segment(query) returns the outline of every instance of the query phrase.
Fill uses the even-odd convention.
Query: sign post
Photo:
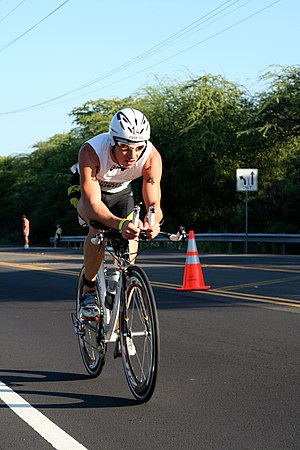
[[[248,253],[248,191],[255,192],[258,190],[258,169],[236,169],[236,190],[239,192],[246,192],[245,205],[245,234],[246,238],[245,243],[245,253]]]

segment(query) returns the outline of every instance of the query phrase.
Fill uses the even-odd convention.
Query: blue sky
[[[30,152],[36,142],[46,140],[55,134],[69,131],[73,125],[68,113],[90,99],[124,97],[135,93],[147,85],[155,85],[157,77],[161,79],[184,80],[193,75],[208,73],[224,76],[229,81],[240,83],[252,92],[260,91],[259,77],[272,65],[299,65],[299,28],[300,0],[208,0],[133,0],[108,2],[99,0],[0,0],[0,156]]]

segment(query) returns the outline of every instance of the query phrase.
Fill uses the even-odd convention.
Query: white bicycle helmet
[[[110,123],[109,130],[112,145],[115,145],[118,138],[129,142],[144,142],[150,140],[150,125],[147,119],[144,114],[137,110],[132,108],[124,108],[116,113],[113,117]]]

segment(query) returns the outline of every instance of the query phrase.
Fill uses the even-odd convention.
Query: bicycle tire
[[[103,335],[101,334],[102,320],[92,322],[80,321],[79,319],[80,301],[83,285],[84,265],[80,272],[78,280],[76,300],[76,311],[77,323],[80,333],[78,333],[78,339],[81,356],[85,367],[87,371],[92,378],[99,376],[105,363],[107,345]],[[98,291],[97,284],[96,287]]]
[[[133,395],[140,402],[145,402],[149,401],[153,394],[156,385],[159,367],[160,351],[159,323],[155,299],[151,285],[145,272],[139,266],[131,265],[126,271],[121,302],[120,336],[123,367],[128,384]]]

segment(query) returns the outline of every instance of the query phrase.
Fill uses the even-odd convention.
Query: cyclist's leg
[[[87,280],[92,282],[96,280],[96,276],[102,261],[104,254],[104,245],[102,251],[99,252],[99,248],[91,243],[91,238],[97,234],[97,230],[95,230],[89,227],[89,232],[85,240],[84,247],[84,255],[85,277]],[[72,205],[76,208],[79,216],[79,221],[80,225],[84,226],[88,225],[89,221],[86,215],[84,206],[81,198],[80,189],[80,176],[76,167],[76,171],[75,172],[75,165],[73,174],[69,184],[68,192],[68,196]],[[95,287],[90,288],[84,284],[83,290],[83,294],[90,290],[95,290]]]
[[[78,281],[76,301],[76,313],[73,318],[74,329],[78,337],[79,345],[82,358],[85,366],[89,374],[93,377],[95,377],[99,375],[105,363],[106,347],[105,339],[101,332],[102,328],[102,320],[92,321],[90,320],[83,322],[79,319],[81,315],[82,292],[84,280],[84,266],[83,266],[79,275]]]
[[[102,192],[102,200],[103,202],[113,214],[124,218],[133,212],[134,206],[133,192],[132,192],[130,184],[127,188],[120,192],[114,193]],[[93,282],[96,278],[97,273],[104,256],[104,244],[99,252],[97,245],[95,247],[91,242],[91,238],[98,232],[90,227],[88,236],[85,241],[84,248],[85,278]],[[130,239],[129,246],[132,263],[134,262],[138,247],[138,242]],[[81,199],[79,199],[77,206],[77,211],[82,218],[88,222],[84,210]]]
[[[139,244],[138,240],[131,240],[130,239],[129,244],[130,260],[131,264],[134,264],[135,262],[136,256],[138,252],[138,248]]]
[[[104,253],[105,249],[104,243],[102,243],[100,247],[91,243],[91,238],[96,235],[98,230],[96,230],[90,227],[88,235],[86,237],[84,244],[84,257],[85,273],[85,277],[88,281],[95,282],[99,268],[104,257]],[[83,294],[84,293],[90,290],[95,290],[85,285],[83,290]]]
[[[94,282],[96,279],[97,273],[99,269],[104,256],[104,252],[105,248],[103,244],[100,247],[91,243],[91,238],[97,234],[98,230],[89,227],[89,231],[84,243],[84,255],[85,277],[87,281]],[[88,223],[82,203],[82,200],[80,199],[77,206],[77,210],[81,218],[82,218]],[[85,284],[83,292],[84,293],[90,290],[96,290],[92,287],[88,288]]]
[[[97,320],[101,313],[96,288],[96,280],[97,274],[104,256],[105,247],[103,242],[100,247],[93,244],[92,245],[91,238],[97,234],[97,230],[89,227],[89,231],[84,243],[84,265],[85,269],[83,277],[83,283],[81,299],[81,307],[78,315],[86,320]],[[87,222],[81,199],[78,201],[77,210],[81,218]]]

